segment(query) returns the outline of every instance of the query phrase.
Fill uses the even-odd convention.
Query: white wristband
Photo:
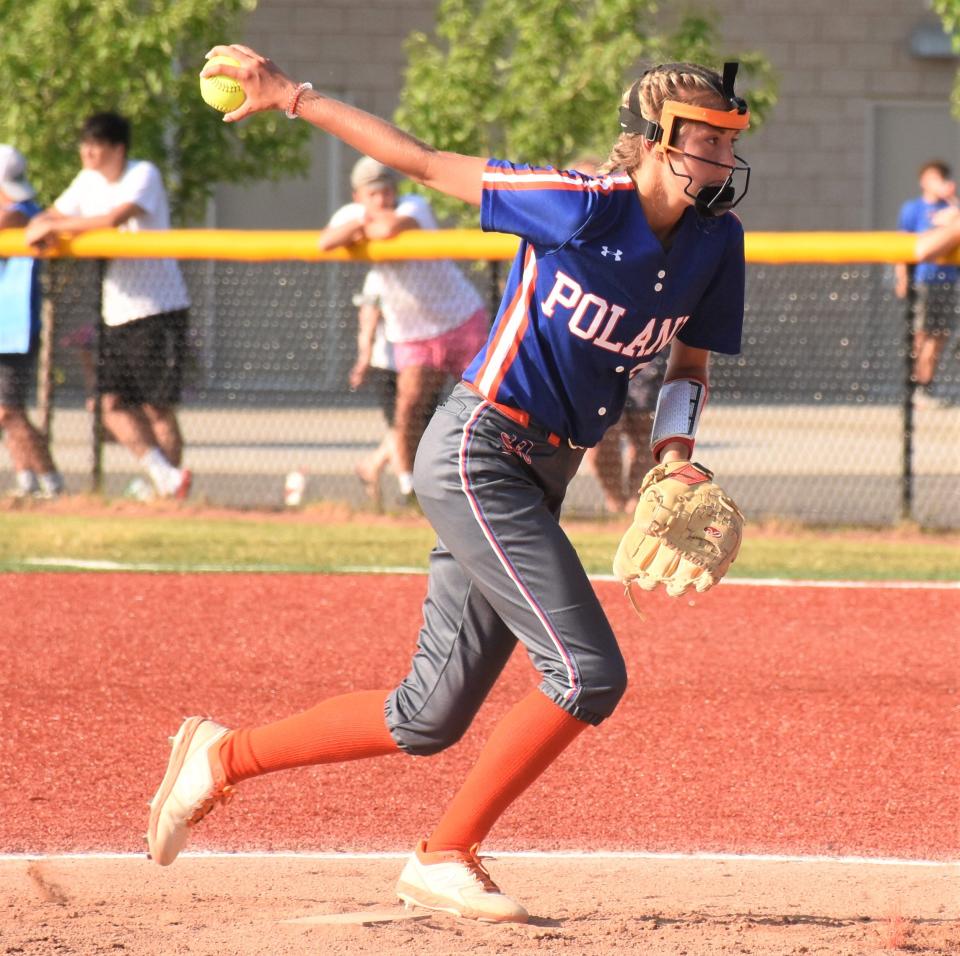
[[[651,433],[650,446],[655,460],[659,462],[664,446],[672,442],[680,442],[686,445],[692,455],[696,433],[701,413],[707,399],[708,390],[706,383],[693,379],[677,379],[663,384],[659,394]]]

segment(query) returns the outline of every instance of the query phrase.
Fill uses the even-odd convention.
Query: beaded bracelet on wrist
[[[291,95],[290,99],[284,113],[288,119],[296,119],[298,115],[298,110],[301,98],[305,91],[314,89],[310,82],[302,82],[296,88]]]

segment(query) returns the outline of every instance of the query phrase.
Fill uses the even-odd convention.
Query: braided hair
[[[710,108],[725,108],[726,100],[722,93],[723,83],[721,76],[714,71],[696,64],[680,62],[664,64],[646,71],[641,78],[624,92],[620,105],[629,106],[632,91],[636,85],[643,118],[659,122],[664,101],[672,100]],[[622,132],[614,144],[606,161],[598,169],[598,174],[605,174],[618,169],[630,173],[640,165],[644,157],[643,137],[636,133]]]

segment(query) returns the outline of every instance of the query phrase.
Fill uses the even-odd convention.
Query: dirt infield
[[[148,800],[166,760],[166,739],[186,713],[206,712],[232,725],[272,719],[357,687],[388,687],[403,673],[419,624],[423,576],[0,574],[0,602],[14,628],[0,661],[0,854],[0,954],[201,954],[514,953],[789,954],[960,953],[960,782],[955,621],[960,617],[960,591],[724,586],[679,603],[654,594],[641,623],[614,585],[596,584],[629,663],[631,687],[613,719],[583,735],[498,823],[486,845],[492,851],[641,851],[685,858],[499,858],[490,863],[494,877],[535,915],[528,926],[484,927],[439,916],[405,919],[392,894],[402,860],[269,856],[276,851],[399,854],[428,831],[500,715],[537,680],[524,655],[516,654],[463,742],[429,761],[395,757],[273,775],[244,783],[230,807],[217,811],[197,830],[192,849],[231,856],[187,856],[165,871],[136,856],[64,858],[61,854],[141,853]],[[927,862],[923,865],[687,858],[694,853],[889,858]]]
[[[391,898],[400,860],[216,859],[185,857],[165,871],[139,859],[21,861],[0,865],[0,897],[6,901],[0,928],[0,951],[27,955],[133,953],[139,956],[168,956],[173,953],[290,956],[302,954],[342,954],[569,953],[581,956],[639,953],[663,956],[730,954],[879,954],[898,949],[909,953],[950,954],[960,951],[960,924],[957,920],[958,878],[943,867],[879,866],[831,863],[677,860],[537,860],[505,858],[491,863],[503,887],[526,901],[533,917],[527,925],[491,926],[403,908]]]

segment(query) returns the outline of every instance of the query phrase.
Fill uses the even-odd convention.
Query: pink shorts
[[[394,344],[394,359],[398,372],[413,366],[442,370],[455,377],[459,377],[486,341],[489,331],[489,324],[486,310],[480,308],[464,324],[446,333],[427,339]]]

